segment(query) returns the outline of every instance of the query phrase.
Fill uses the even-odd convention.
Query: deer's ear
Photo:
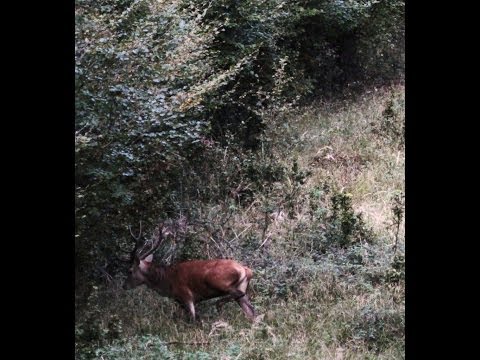
[[[153,254],[151,254],[147,256],[144,260],[145,261],[149,263],[151,263],[153,259]]]
[[[153,259],[153,255],[150,255],[145,258],[146,259],[140,260],[139,266],[142,271],[147,271]]]

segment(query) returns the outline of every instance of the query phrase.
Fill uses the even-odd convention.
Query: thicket
[[[277,181],[292,180],[291,198],[295,196],[295,186],[305,174],[293,164],[288,168],[282,167],[270,152],[268,139],[264,137],[265,114],[278,113],[319,96],[333,95],[346,89],[401,78],[403,71],[404,1],[338,1],[324,0],[290,1],[274,0],[164,1],[142,0],[77,0],[75,12],[76,54],[75,79],[75,140],[76,224],[75,241],[76,287],[80,295],[82,287],[117,271],[121,263],[118,254],[129,246],[127,226],[137,224],[139,220],[153,227],[159,218],[174,218],[182,215],[204,223],[210,214],[203,213],[206,207],[216,204],[224,208],[248,206],[259,195],[266,199]],[[335,213],[347,238],[331,232],[341,243],[355,241],[355,224],[361,221],[347,211],[347,199],[333,196]],[[269,211],[265,200],[265,214]]]

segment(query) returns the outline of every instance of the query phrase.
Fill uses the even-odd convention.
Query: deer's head
[[[160,226],[157,233],[152,240],[144,243],[141,239],[142,227],[140,221],[140,230],[138,236],[134,236],[130,228],[130,232],[135,242],[135,246],[130,255],[130,261],[131,265],[128,271],[127,279],[124,283],[123,288],[126,290],[131,289],[146,283],[149,271],[153,258],[153,254],[159,247],[163,240],[163,226]]]

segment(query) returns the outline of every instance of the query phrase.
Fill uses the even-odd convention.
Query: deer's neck
[[[170,296],[170,283],[166,275],[166,266],[156,265],[152,264],[151,268],[147,276],[147,286],[158,292],[161,296]]]

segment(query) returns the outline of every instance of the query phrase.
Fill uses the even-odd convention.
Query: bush
[[[387,282],[395,284],[405,280],[405,259],[404,255],[395,255],[395,256],[392,262],[391,267],[388,268],[386,273],[385,276]]]
[[[95,349],[110,342],[119,338],[122,334],[122,321],[116,314],[104,315],[100,305],[98,287],[93,286],[85,307],[86,311],[80,317],[76,315],[75,332],[75,351],[77,356],[81,359],[88,359],[95,358],[96,353]]]
[[[378,125],[373,128],[373,132],[382,139],[389,145],[397,146],[401,148],[405,146],[405,125],[404,118],[402,115],[404,111],[404,103],[400,103],[392,92],[391,98],[386,101],[385,108],[382,113],[382,118]]]
[[[329,243],[336,244],[341,247],[345,247],[362,242],[371,242],[373,239],[373,235],[370,229],[368,229],[361,214],[356,214],[353,209],[351,203],[351,195],[342,193],[337,193],[332,195],[331,199],[332,207],[331,214],[327,219],[327,233],[326,238]]]

